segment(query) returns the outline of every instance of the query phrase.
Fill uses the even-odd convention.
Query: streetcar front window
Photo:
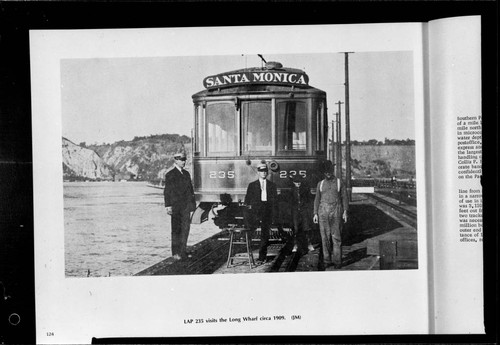
[[[307,129],[306,106],[304,102],[287,101],[277,103],[278,113],[278,128],[279,138],[278,147],[280,151],[306,151],[307,140],[306,137]]]
[[[223,102],[217,103],[207,104],[206,109],[207,137],[207,156],[226,156],[235,155],[236,151],[237,135],[235,117],[236,119],[234,102]]]
[[[242,139],[243,151],[249,154],[262,153],[271,154],[272,150],[272,109],[270,101],[254,101],[250,102],[242,102],[241,108],[242,112]]]

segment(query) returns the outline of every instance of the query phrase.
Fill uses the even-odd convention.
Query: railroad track
[[[138,273],[135,275],[174,275],[197,274],[210,274],[226,264],[229,245],[229,232],[222,230],[221,232],[210,237],[191,247],[191,256],[182,260],[178,261],[173,260],[173,258],[169,258]],[[284,232],[272,231],[269,238],[270,244],[268,250],[275,246],[278,253],[278,258],[271,269],[271,271],[280,271],[284,269],[281,266],[285,260],[285,255],[281,252],[281,248],[289,237],[284,234],[288,232],[284,229]],[[260,242],[260,230],[255,230],[251,239],[255,250],[255,242]]]
[[[193,246],[192,251],[192,257],[176,262],[171,257],[151,267],[135,275],[166,275],[197,274],[211,274],[218,269],[226,264],[227,258],[229,235],[226,230],[221,232]],[[280,247],[277,256],[268,272],[294,272],[297,268],[301,255],[298,253],[291,253],[292,243],[289,243],[291,234],[286,230],[282,233],[273,230],[270,235],[270,246],[274,246]],[[387,197],[374,194],[365,194],[374,200],[389,207],[403,216],[405,221],[412,227],[416,227],[417,223],[417,213],[399,204],[397,200],[391,202]],[[254,243],[260,241],[260,231],[254,231],[251,241]]]
[[[396,203],[390,201],[386,199],[375,194],[366,194],[370,197],[376,200],[376,201],[384,204],[399,212],[409,218],[410,225],[414,226],[415,228],[417,221],[417,214],[414,212]]]

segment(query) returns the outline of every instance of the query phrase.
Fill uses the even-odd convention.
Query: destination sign
[[[308,86],[309,79],[306,73],[281,71],[251,71],[247,72],[225,73],[206,77],[203,81],[204,87],[208,89],[232,86],[236,86],[244,84],[271,84]]]

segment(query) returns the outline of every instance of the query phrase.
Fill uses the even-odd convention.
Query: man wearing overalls
[[[342,225],[341,221],[347,222],[348,201],[346,188],[340,179],[335,177],[334,172],[334,165],[328,160],[325,165],[324,174],[325,178],[318,183],[314,204],[314,213],[313,220],[315,224],[319,223],[322,245],[323,261],[325,268],[333,265],[334,268],[340,268],[342,264]]]

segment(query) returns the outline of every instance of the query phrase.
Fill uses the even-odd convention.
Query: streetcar
[[[263,66],[235,70],[205,77],[203,83],[205,89],[193,95],[194,111],[194,126],[192,154],[193,176],[193,183],[198,209],[194,216],[193,222],[203,222],[208,209],[222,202],[242,205],[248,184],[258,178],[257,173],[257,165],[264,162],[269,166],[269,174],[268,179],[276,183],[279,195],[292,187],[291,176],[301,175],[314,194],[316,185],[321,178],[321,169],[327,158],[328,133],[326,92],[309,85],[309,77],[303,70],[285,67],[280,62],[268,62]]]

